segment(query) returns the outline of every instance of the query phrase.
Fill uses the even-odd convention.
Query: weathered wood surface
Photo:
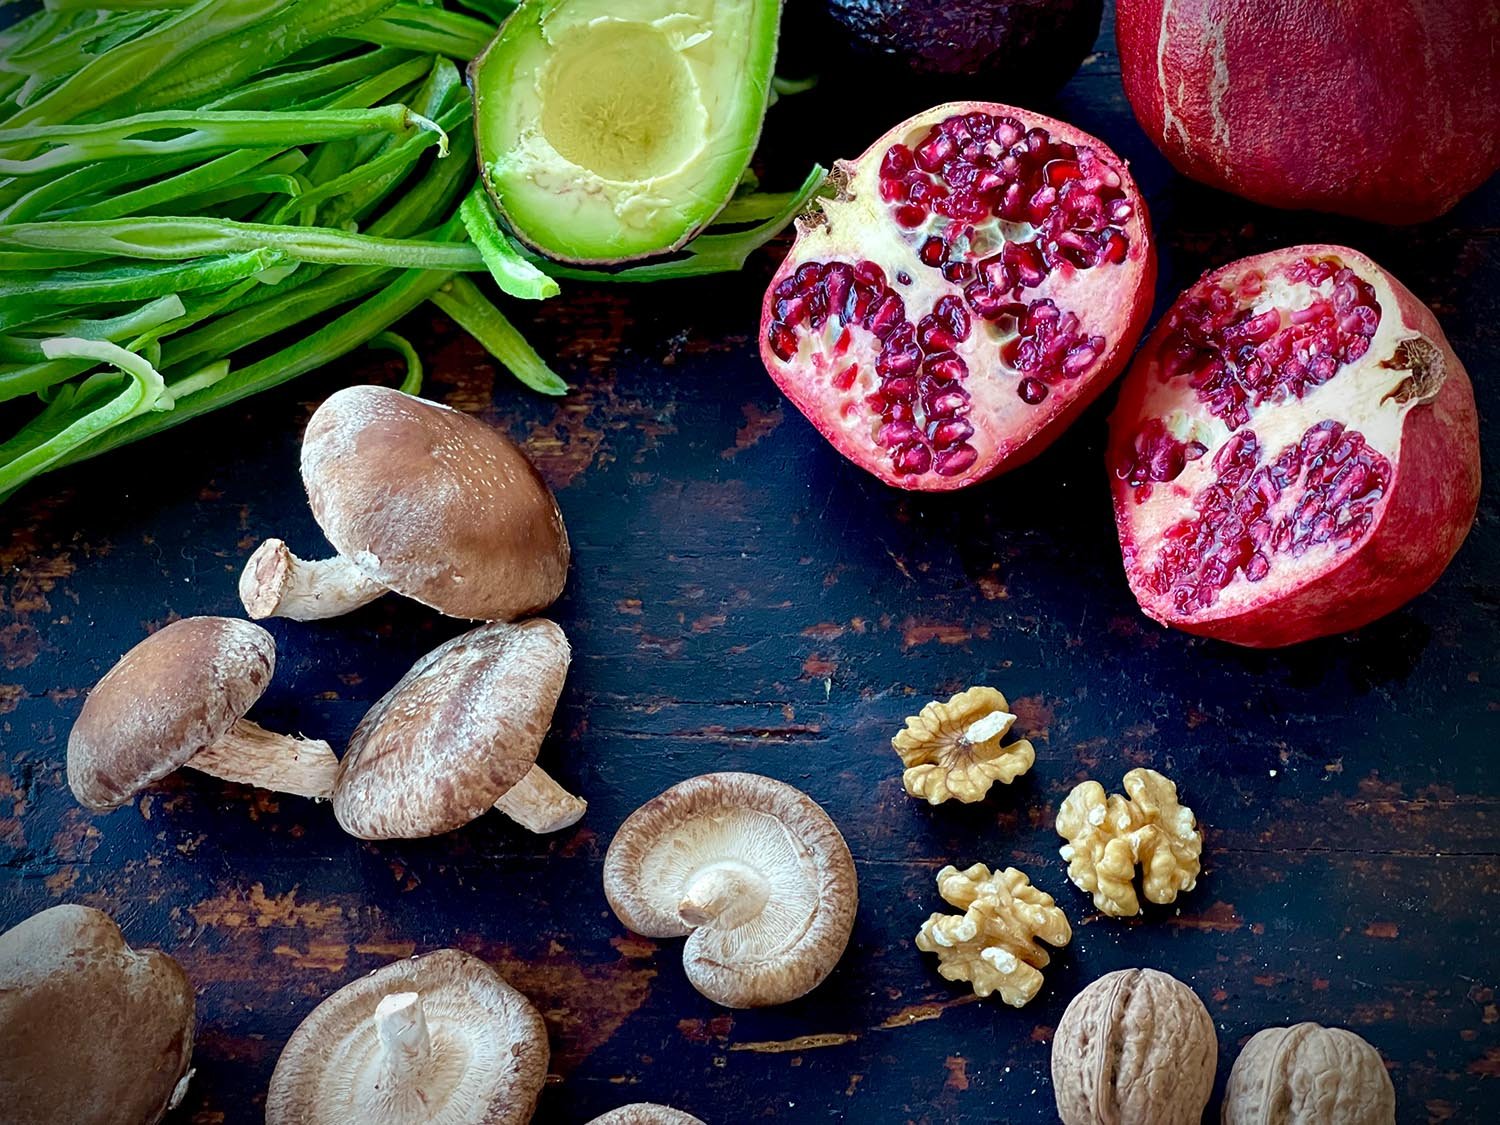
[[[0,927],[56,902],[79,901],[113,912],[131,941],[173,952],[199,987],[198,1073],[178,1122],[254,1122],[281,1043],[317,1000],[351,978],[409,953],[453,944],[491,960],[545,1012],[555,1054],[538,1121],[575,1123],[629,1099],[670,1101],[719,1124],[746,1120],[1053,1121],[1048,1047],[1063,1006],[1084,983],[1113,968],[1144,963],[1174,972],[1202,995],[1220,1029],[1220,1089],[1241,1042],[1259,1027],[1308,1019],[1354,1028],[1388,1059],[1404,1122],[1490,1120],[1500,1095],[1500,972],[1494,953],[1500,887],[1500,527],[1492,439],[1479,525],[1435,590],[1363,632],[1282,652],[1251,653],[1161,630],[1137,613],[1119,569],[1101,457],[1105,403],[1035,465],[958,498],[903,497],[844,464],[780,398],[755,358],[756,308],[775,255],[765,254],[741,277],[629,290],[581,287],[520,317],[577,390],[558,402],[521,392],[464,336],[432,317],[408,325],[430,364],[428,394],[481,415],[526,442],[560,497],[577,553],[568,592],[552,613],[572,637],[576,660],[542,761],[592,802],[576,830],[534,839],[494,814],[441,839],[371,845],[341,835],[328,809],[183,774],[107,818],[81,811],[65,788],[64,741],[86,690],[123,650],[176,615],[238,612],[233,580],[253,544],[270,533],[314,554],[322,542],[300,496],[295,449],[307,413],[334,386],[392,375],[379,356],[361,356],[276,393],[34,487],[0,511]],[[858,860],[862,903],[852,948],[830,980],[802,1001],[766,1012],[723,1012],[684,983],[677,945],[627,935],[604,904],[599,868],[612,831],[634,807],[677,779],[721,767],[759,770],[803,786],[838,820]],[[1442,222],[1400,231],[1251,207],[1174,178],[1129,117],[1108,36],[1053,108],[1130,156],[1149,195],[1163,254],[1163,298],[1214,263],[1295,240],[1344,240],[1370,252],[1434,307],[1474,377],[1486,426],[1500,413],[1499,190],[1493,183]],[[1206,824],[1206,875],[1180,905],[1127,923],[1104,919],[1067,883],[1051,824],[1057,802],[1084,775],[1110,785],[1141,763],[1167,771]],[[911,939],[938,899],[933,875],[948,861],[1019,865],[1063,904],[1076,929],[1035,1003],[1017,1012],[943,982]],[[367,705],[457,625],[391,597],[341,621],[274,625],[281,663],[258,720],[342,743]],[[925,700],[982,681],[1010,694],[1039,758],[1033,773],[978,807],[931,809],[904,796],[888,737]],[[785,181],[813,155],[850,155],[876,131],[798,139],[799,120],[836,118],[837,89],[774,109],[767,144]]]

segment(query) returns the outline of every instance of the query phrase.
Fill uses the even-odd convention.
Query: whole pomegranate
[[[1126,93],[1145,131],[1180,172],[1212,186],[1273,206],[1329,211],[1388,223],[1410,223],[1441,215],[1500,167],[1500,5],[1493,0],[1256,0],[1117,0],[1116,35]]]
[[[1354,249],[1311,244],[1246,258],[1207,274],[1181,295],[1141,350],[1124,382],[1111,425],[1108,458],[1125,569],[1136,598],[1149,617],[1188,631],[1254,647],[1281,646],[1358,627],[1399,607],[1432,584],[1454,556],[1475,517],[1480,483],[1477,422],[1472,386],[1431,312],[1395,279]]]
[[[835,164],[836,193],[797,221],[797,239],[763,299],[761,357],[779,387],[843,455],[886,482],[905,489],[952,490],[986,478],[1035,456],[1122,370],[1149,314],[1157,265],[1144,203],[1122,160],[1097,140],[1056,120],[995,103],[963,102],[943,105],[900,123],[854,161]]]

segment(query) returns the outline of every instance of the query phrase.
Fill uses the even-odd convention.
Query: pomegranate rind
[[[1298,260],[1337,258],[1373,288],[1381,307],[1381,325],[1367,354],[1341,369],[1339,391],[1367,421],[1378,417],[1370,432],[1389,430],[1376,448],[1390,463],[1391,477],[1376,505],[1370,530],[1347,550],[1319,552],[1303,562],[1277,556],[1270,577],[1250,584],[1242,573],[1224,588],[1225,598],[1208,607],[1185,613],[1147,583],[1147,573],[1161,545],[1161,533],[1175,519],[1195,520],[1199,486],[1214,480],[1211,462],[1230,436],[1162,488],[1167,494],[1155,510],[1118,471],[1131,458],[1137,434],[1163,414],[1164,395],[1175,395],[1178,414],[1207,419],[1206,409],[1186,377],[1173,377],[1162,391],[1161,359],[1171,331],[1170,311],[1144,343],[1122,384],[1118,405],[1111,418],[1108,453],[1115,517],[1129,584],[1144,613],[1167,626],[1249,647],[1279,647],[1355,629],[1392,612],[1430,587],[1446,569],[1467,535],[1477,511],[1480,477],[1477,413],[1471,381],[1431,311],[1406,288],[1367,257],[1347,247],[1320,244],[1301,246],[1243,259],[1210,272],[1178,298],[1172,311],[1220,286],[1233,290],[1241,279],[1259,270],[1268,276]],[[1395,346],[1415,341],[1430,345],[1441,384],[1403,402],[1387,391],[1403,374]],[[1254,430],[1259,413],[1234,433]]]
[[[1117,0],[1116,37],[1125,91],[1143,129],[1178,171],[1205,184],[1271,206],[1327,211],[1390,224],[1414,223],[1441,215],[1500,168],[1500,7],[1491,0],[1392,0],[1377,4],[1333,4],[1294,0]]]
[[[843,456],[889,485],[906,490],[951,491],[983,481],[1030,461],[1056,439],[1109,385],[1124,368],[1149,319],[1157,269],[1155,245],[1146,204],[1123,159],[1097,138],[1049,117],[1001,103],[962,101],[946,103],[909,118],[885,133],[854,160],[837,162],[832,179],[837,192],[814,202],[808,213],[798,218],[794,245],[769,285],[761,307],[760,352],[768,372],[786,396]],[[1055,142],[1092,149],[1119,179],[1119,191],[1133,211],[1120,225],[1130,238],[1125,260],[1107,265],[1083,281],[1084,270],[1058,271],[1058,284],[1068,283],[1091,298],[1078,308],[1091,314],[1082,332],[1104,336],[1105,344],[1089,371],[1053,386],[1040,405],[1021,402],[1015,391],[1020,378],[1013,370],[994,378],[999,361],[981,369],[971,346],[960,349],[971,370],[964,388],[977,397],[967,420],[975,425],[978,456],[969,468],[956,474],[896,472],[889,451],[865,435],[850,432],[849,405],[821,384],[804,379],[795,364],[781,360],[767,339],[776,321],[777,288],[808,262],[853,264],[873,259],[891,279],[905,273],[913,280],[903,291],[912,323],[931,310],[943,295],[963,296],[963,286],[948,283],[920,261],[916,247],[907,244],[879,192],[880,164],[892,145],[919,137],[941,121],[971,112],[1015,120],[1025,127],[1045,129]],[[1051,297],[1050,282],[1027,293]],[[1073,311],[1065,297],[1057,298],[1064,312]]]

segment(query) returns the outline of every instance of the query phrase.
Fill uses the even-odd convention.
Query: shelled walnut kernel
[[[891,740],[906,769],[902,779],[907,793],[936,805],[953,798],[969,804],[983,799],[996,779],[1007,784],[1031,768],[1036,758],[1032,744],[1024,738],[1004,747],[1001,743],[1015,721],[1004,695],[995,688],[978,686],[956,694],[946,702],[929,702],[917,715],[906,718],[906,727]]]
[[[1137,864],[1143,868],[1142,888],[1148,901],[1159,904],[1174,902],[1179,892],[1193,890],[1199,873],[1202,838],[1191,809],[1179,803],[1175,784],[1155,770],[1135,769],[1126,774],[1123,783],[1129,797],[1107,795],[1097,781],[1080,782],[1063,802],[1056,819],[1056,830],[1068,842],[1059,852],[1069,864],[1069,877],[1077,887],[1092,894],[1096,908],[1118,918],[1137,915],[1141,908],[1133,883]]]
[[[938,891],[947,902],[966,911],[963,915],[932,914],[915,939],[919,950],[938,954],[940,975],[949,980],[970,982],[976,995],[985,998],[998,990],[1006,1004],[1021,1008],[1037,994],[1044,980],[1040,971],[1051,959],[1039,940],[1061,949],[1071,940],[1070,924],[1051,896],[1032,886],[1024,873],[1012,867],[993,874],[985,864],[976,864],[963,871],[948,865],[938,873]]]

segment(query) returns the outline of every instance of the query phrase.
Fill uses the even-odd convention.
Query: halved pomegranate
[[[1478,422],[1471,383],[1430,311],[1396,280],[1359,252],[1335,245],[1309,245],[1246,258],[1209,273],[1181,295],[1134,360],[1112,419],[1109,452],[1117,524],[1128,582],[1145,613],[1168,625],[1252,647],[1280,646],[1355,628],[1394,610],[1430,586],[1453,558],[1475,517],[1479,491]]]
[[[1042,450],[1122,369],[1149,316],[1157,264],[1144,203],[1122,160],[1097,140],[1061,122],[996,103],[962,102],[943,105],[897,125],[854,161],[835,164],[836,193],[797,221],[797,239],[763,299],[761,357],[780,388],[842,454],[886,482],[905,489],[958,489],[1020,464]]]

